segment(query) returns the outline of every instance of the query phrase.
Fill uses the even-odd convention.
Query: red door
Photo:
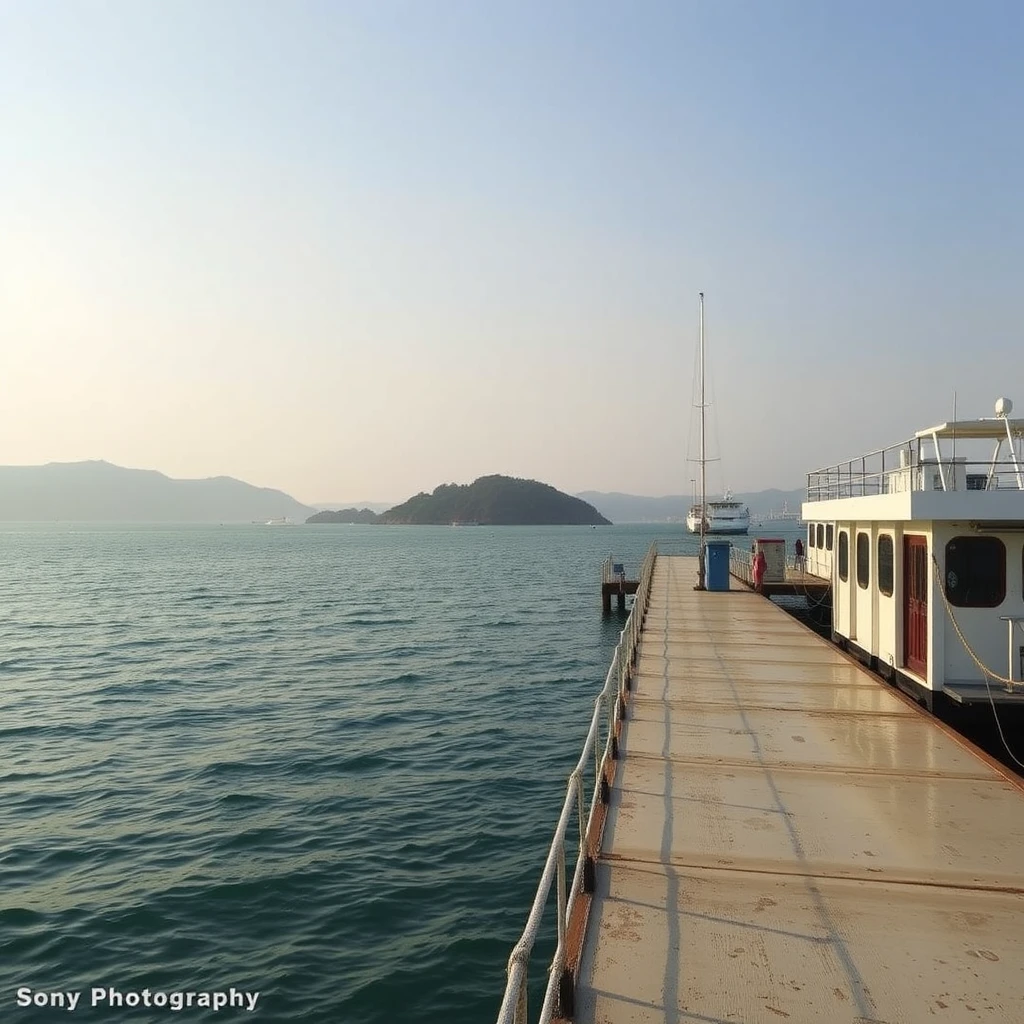
[[[904,665],[922,677],[927,673],[928,605],[928,580],[927,537],[907,534],[904,538],[903,578],[904,582]]]

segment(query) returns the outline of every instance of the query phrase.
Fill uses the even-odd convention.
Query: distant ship
[[[286,515],[281,517],[275,517],[268,520],[256,520],[252,521],[254,525],[279,526],[293,525],[291,521]]]
[[[700,503],[693,504],[687,516],[687,527],[690,533],[701,533],[701,519],[704,519],[704,532],[711,534],[746,534],[749,528],[750,516],[749,509],[742,503],[733,499],[730,492],[726,491],[722,500],[709,501],[702,507]]]
[[[798,511],[792,511],[789,509],[788,502],[784,502],[781,510],[769,510],[765,518],[772,521],[780,520],[791,521],[801,521],[801,513]]]
[[[449,524],[453,527],[472,526],[480,526],[479,522],[475,520],[454,520]]]

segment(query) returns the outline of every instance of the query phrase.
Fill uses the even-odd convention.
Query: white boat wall
[[[995,418],[947,422],[918,432],[907,442],[809,475],[803,517],[807,522],[807,571],[831,581],[833,638],[930,707],[935,694],[942,692],[956,702],[1024,703],[1024,466],[1022,462],[1024,420],[1008,418],[1013,404],[1001,398]]]

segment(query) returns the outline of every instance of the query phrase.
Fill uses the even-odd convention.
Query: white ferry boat
[[[704,518],[704,533],[709,534],[744,534],[748,532],[750,517],[749,509],[739,501],[734,500],[730,492],[726,491],[722,499],[709,501],[702,506],[699,502],[692,505],[688,513],[686,521],[688,531],[696,534],[701,532],[701,519]]]
[[[1024,419],[1011,419],[1012,402],[999,398],[994,418],[947,422],[918,431],[909,441],[810,474],[802,515],[807,524],[806,571],[831,581],[833,639],[930,708],[940,695],[959,703],[1024,703],[1024,460],[1022,454]]]

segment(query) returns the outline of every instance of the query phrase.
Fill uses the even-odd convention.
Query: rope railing
[[[595,702],[590,725],[579,760],[569,777],[565,798],[523,934],[513,949],[508,962],[506,988],[497,1019],[498,1024],[527,1024],[528,963],[543,919],[553,880],[556,884],[557,942],[538,1022],[547,1024],[556,1011],[563,1016],[571,1016],[575,980],[566,972],[566,934],[579,894],[594,892],[597,841],[588,849],[588,837],[599,806],[610,799],[606,779],[607,762],[618,758],[618,731],[625,711],[642,628],[647,609],[657,549],[656,543],[652,543],[642,563],[634,604],[612,656],[603,687]],[[575,808],[578,828],[578,853],[571,885],[567,886],[566,837]],[[584,817],[585,777],[592,758],[594,780],[588,815]]]

